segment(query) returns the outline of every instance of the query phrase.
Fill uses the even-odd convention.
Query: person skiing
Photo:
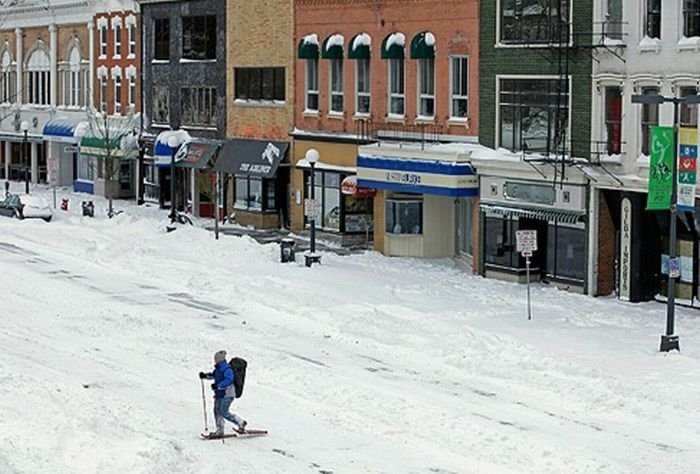
[[[235,397],[235,392],[234,381],[235,375],[233,370],[226,360],[227,351],[221,350],[214,353],[214,372],[199,372],[200,379],[214,379],[214,383],[210,387],[215,391],[214,414],[217,431],[210,434],[210,437],[216,437],[223,436],[225,419],[237,425],[239,433],[244,433],[246,428],[247,422],[235,414],[229,411],[230,406]]]

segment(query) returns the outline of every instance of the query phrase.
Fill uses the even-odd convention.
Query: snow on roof
[[[312,33],[303,37],[303,43],[305,44],[309,44],[318,46],[319,45],[318,36],[316,33]]]
[[[329,51],[332,47],[337,46],[343,48],[344,44],[344,39],[343,35],[339,34],[334,34],[328,38],[325,45],[326,51]]]
[[[406,46],[405,45],[405,36],[404,34],[400,32],[395,32],[397,33],[392,33],[387,40],[386,44],[386,48],[388,49],[395,45],[402,47]]]
[[[354,39],[352,45],[352,49],[356,49],[360,46],[366,46],[371,47],[371,37],[366,33],[359,33]]]
[[[425,43],[426,45],[431,47],[435,45],[436,41],[435,36],[430,32],[426,32],[425,35]]]

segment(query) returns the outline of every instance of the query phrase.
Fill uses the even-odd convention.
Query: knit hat
[[[222,361],[225,361],[227,353],[225,350],[220,350],[214,354],[214,360],[215,364],[217,364]]]

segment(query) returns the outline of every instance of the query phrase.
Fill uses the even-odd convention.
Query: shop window
[[[361,198],[360,197],[344,196],[344,231],[350,233],[359,233],[371,231],[374,225],[373,218],[373,199],[369,197]]]
[[[642,104],[641,129],[641,153],[648,156],[650,155],[651,127],[658,125],[658,116],[659,104]],[[659,87],[642,87],[642,95],[659,95]]]
[[[330,112],[335,113],[342,113],[344,109],[344,96],[343,59],[329,59],[330,77]]]
[[[169,90],[167,86],[159,85],[155,85],[153,88],[153,119],[154,123],[167,124],[170,122],[169,113]]]
[[[265,67],[261,68],[234,68],[235,82],[235,99],[259,101],[261,100],[274,101],[285,101],[285,68],[281,67]]]
[[[680,127],[697,128],[698,124],[698,110],[700,106],[696,104],[682,104],[680,106]],[[698,93],[698,87],[680,87],[680,97],[685,97],[699,94]]]
[[[235,176],[235,196],[234,207],[237,209],[256,212],[269,211],[276,210],[275,180],[262,179],[257,177],[239,176]]]
[[[89,156],[78,154],[78,174],[77,179],[87,181],[94,181],[95,163],[95,159]]]
[[[685,37],[700,37],[700,0],[683,0],[683,33]]]
[[[606,131],[607,155],[617,155],[621,153],[621,128],[622,106],[622,94],[620,86],[611,86],[605,88],[605,121]]]
[[[306,105],[305,110],[310,111],[317,112],[319,108],[319,84],[318,59],[314,58],[306,59]]]
[[[516,250],[516,244],[515,231],[518,230],[518,220],[508,216],[498,217],[486,216],[484,220],[484,257],[485,263],[499,266],[507,268],[518,268],[519,256]]]
[[[208,16],[198,16],[182,17],[182,23],[183,33],[182,42],[183,46],[182,55],[183,59],[200,60],[209,60],[216,59],[216,16],[210,15]]]
[[[159,60],[168,60],[170,56],[169,53],[169,19],[167,18],[154,19],[154,27],[155,31],[154,38],[155,43],[154,46],[154,59]]]
[[[513,151],[519,151],[545,153],[554,153],[563,146],[568,131],[568,112],[569,94],[566,80],[534,78],[530,79],[501,79],[499,85],[499,110],[500,114],[499,137],[500,146]]]
[[[435,62],[433,58],[426,58],[422,59],[418,59],[418,96],[419,100],[418,115],[423,118],[434,118],[435,114]]]
[[[585,256],[585,228],[577,228],[555,224],[550,224],[548,228],[547,265],[547,276],[554,278],[580,280],[584,280]]]
[[[468,86],[469,82],[468,71],[468,56],[454,56],[450,58],[451,70],[451,89],[450,91],[451,99],[450,118],[463,119],[468,118]]]
[[[389,115],[404,117],[405,112],[405,75],[404,58],[388,58],[389,82]]]
[[[181,88],[181,120],[184,125],[197,125],[212,126],[216,125],[216,88],[210,87],[188,87],[186,88]]]
[[[371,93],[370,70],[370,59],[358,59],[356,62],[356,114],[369,114],[370,112]]]
[[[472,199],[468,198],[462,198],[458,200],[457,233],[457,239],[458,253],[465,255],[473,255],[473,236],[472,232],[473,228],[473,216]]]
[[[385,210],[385,229],[386,233],[397,235],[407,234],[420,235],[423,233],[423,201],[418,199],[387,199]]]
[[[661,23],[661,0],[646,0],[646,11],[645,22],[646,36],[653,38],[660,39]]]
[[[314,196],[317,202],[317,215],[315,219],[315,224],[325,230],[334,231],[342,231],[341,223],[345,213],[341,212],[342,204],[342,199],[340,189],[340,184],[344,176],[334,172],[316,171],[314,177]],[[305,197],[310,198],[310,175],[307,171],[305,174],[305,180],[307,184]]]
[[[531,0],[527,1],[517,0],[501,0],[500,23],[500,42],[505,43],[527,44],[532,43],[551,43],[568,42],[569,31],[567,26],[569,22],[569,0]]]

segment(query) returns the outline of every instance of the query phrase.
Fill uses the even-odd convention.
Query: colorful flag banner
[[[670,208],[673,180],[674,152],[674,131],[673,127],[652,126],[651,129],[651,144],[650,148],[651,152],[650,163],[648,189],[647,210],[669,210]]]
[[[687,212],[695,212],[695,195],[697,179],[698,139],[698,134],[696,129],[690,128],[681,128],[679,131],[679,154],[677,198],[677,207],[678,211]]]

